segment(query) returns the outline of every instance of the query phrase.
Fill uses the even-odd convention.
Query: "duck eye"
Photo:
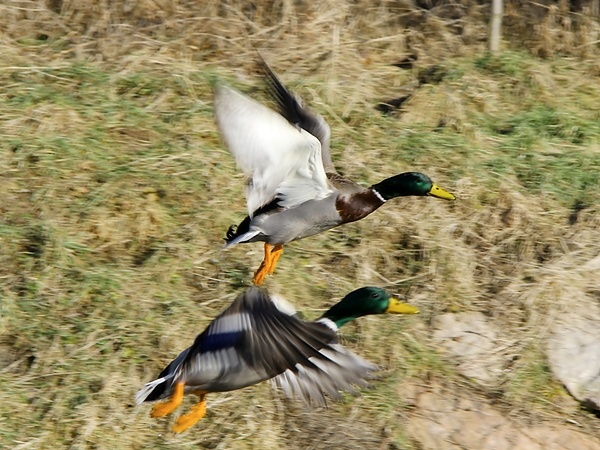
[[[372,293],[370,297],[373,299],[377,298],[378,296],[378,294],[376,293]]]

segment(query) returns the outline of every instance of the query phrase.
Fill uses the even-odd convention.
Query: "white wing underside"
[[[236,159],[238,165],[250,179],[247,191],[247,206],[250,217],[260,207],[270,202],[276,196],[280,199],[279,204],[284,207],[291,208],[312,199],[322,199],[331,192],[323,166],[321,154],[321,145],[318,139],[302,129],[298,129],[289,123],[285,118],[261,104],[224,85],[219,85],[215,92],[215,113],[218,127],[230,151]]]

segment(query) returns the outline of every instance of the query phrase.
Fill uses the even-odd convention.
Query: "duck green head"
[[[451,193],[441,188],[432,181],[427,175],[417,172],[406,172],[386,179],[370,187],[379,194],[386,201],[393,198],[401,196],[431,196],[448,200],[455,200],[455,196]]]
[[[347,295],[338,303],[325,312],[321,318],[326,318],[334,322],[338,328],[351,321],[361,316],[377,314],[418,314],[420,310],[410,305],[406,304],[391,296],[383,289],[375,287],[363,287],[352,292]]]

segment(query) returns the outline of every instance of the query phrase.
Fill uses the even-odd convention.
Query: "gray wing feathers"
[[[354,386],[366,386],[366,380],[378,368],[372,364],[338,344],[333,344],[321,350],[322,358],[310,358],[311,363],[317,368],[308,368],[301,365],[296,366],[296,371],[288,370],[270,381],[273,386],[281,389],[289,398],[298,398],[308,404],[314,403],[320,405],[326,404],[325,393],[334,398],[340,398],[340,390],[354,392]]]
[[[335,325],[325,323],[321,320],[314,322],[303,322],[298,317],[293,315],[293,310],[283,312],[280,306],[278,309],[268,296],[260,291],[254,290],[261,295],[252,304],[254,311],[252,315],[256,328],[248,335],[247,348],[252,352],[245,357],[256,359],[265,371],[273,372],[272,384],[280,388],[290,397],[296,397],[308,403],[325,404],[325,394],[338,399],[340,390],[354,392],[354,386],[362,386],[366,384],[366,380],[377,367],[337,343]]]

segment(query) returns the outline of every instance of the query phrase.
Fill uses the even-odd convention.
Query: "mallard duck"
[[[281,83],[265,62],[261,60],[261,67],[271,94],[279,109],[277,113],[226,85],[217,83],[214,94],[214,103],[216,122],[225,143],[241,168],[249,178],[247,193],[248,216],[237,226],[230,227],[226,234],[226,248],[239,243],[264,241],[264,259],[253,278],[254,285],[261,285],[266,275],[272,273],[286,243],[322,232],[337,226],[362,219],[391,199],[403,196],[430,196],[454,201],[455,196],[435,184],[427,175],[416,172],[408,172],[395,175],[367,188],[359,185],[343,177],[335,170],[330,157],[330,128],[323,118],[302,105],[302,100],[290,93]]]
[[[182,432],[202,418],[206,411],[206,394],[240,389],[269,379],[291,397],[298,397],[309,403],[323,404],[325,400],[324,394],[339,396],[339,390],[352,390],[352,385],[361,385],[376,367],[336,342],[337,329],[350,321],[365,315],[390,313],[407,314],[419,313],[417,309],[392,297],[382,288],[364,287],[350,293],[315,321],[307,322],[300,319],[290,305],[282,299],[270,296],[263,290],[252,287],[237,297],[195,340],[194,344],[185,350],[162,371],[157,379],[146,384],[136,395],[137,404],[168,398],[166,402],[155,405],[150,417],[159,418],[171,413],[181,404],[184,394],[195,393],[200,401],[186,414],[179,418],[173,428],[174,432]]]

